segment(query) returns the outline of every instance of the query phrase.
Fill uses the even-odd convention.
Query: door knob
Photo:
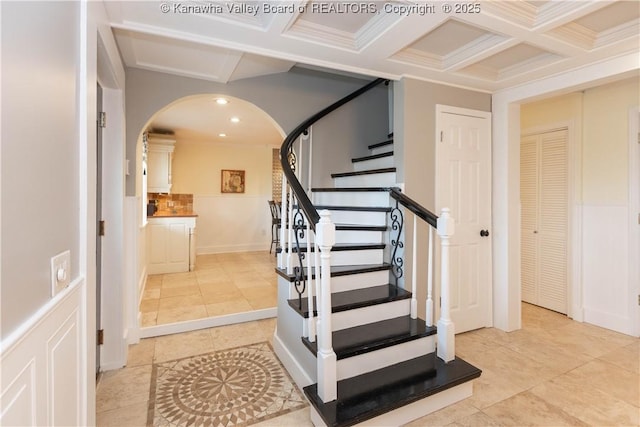
[[[482,237],[486,237],[490,234],[488,230],[481,230],[480,232],[480,236]]]

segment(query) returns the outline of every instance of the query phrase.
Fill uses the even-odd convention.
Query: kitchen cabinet
[[[147,191],[154,193],[170,193],[172,184],[172,162],[174,149],[176,141],[174,135],[164,135],[151,133],[148,137],[147,160]]]
[[[160,274],[193,271],[195,263],[196,216],[174,216],[170,217],[148,217],[147,232],[147,246],[148,274]]]

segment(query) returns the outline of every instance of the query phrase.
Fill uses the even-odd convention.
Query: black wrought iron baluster
[[[397,200],[395,207],[390,214],[392,235],[395,231],[397,233],[396,238],[391,240],[391,244],[393,248],[391,259],[391,272],[395,279],[395,284],[397,288],[399,280],[403,275],[403,267],[404,261],[402,257],[397,255],[397,251],[405,246],[401,240],[400,241],[404,222],[404,217],[402,212],[400,209]]]
[[[299,265],[293,268],[294,276],[294,285],[299,298],[299,308],[302,309],[302,296],[306,289],[306,283],[307,279],[304,273],[304,266],[303,262],[305,258],[305,253],[303,253],[301,249],[300,240],[305,239],[305,225],[304,216],[299,206],[297,206],[293,219],[293,227],[295,239],[295,248],[291,249],[297,253],[298,257]]]

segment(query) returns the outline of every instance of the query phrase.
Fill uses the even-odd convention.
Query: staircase
[[[433,323],[433,310],[427,309],[427,319],[418,319],[414,285],[411,291],[403,287],[403,262],[398,251],[402,246],[402,218],[411,211],[417,218],[426,218],[435,225],[435,216],[397,190],[391,190],[396,184],[392,134],[389,139],[369,146],[370,156],[352,159],[353,171],[332,174],[334,186],[330,188],[311,188],[312,207],[320,213],[321,219],[317,221],[301,209],[305,196],[283,190],[283,216],[286,199],[290,196],[288,223],[294,226],[283,230],[278,257],[279,293],[278,324],[274,347],[283,363],[304,391],[311,404],[311,419],[316,426],[385,425],[401,425],[470,396],[472,392],[472,380],[480,376],[481,371],[447,351],[447,344],[453,349],[453,327],[447,317],[442,324],[443,334]],[[444,289],[440,296],[448,299]],[[311,224],[317,224],[314,234]]]

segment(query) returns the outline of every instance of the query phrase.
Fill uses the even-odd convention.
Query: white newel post
[[[447,363],[455,359],[455,328],[450,316],[450,256],[449,252],[450,246],[450,239],[455,230],[455,220],[451,218],[449,208],[443,208],[441,215],[437,221],[437,232],[441,239],[441,316],[437,324],[437,335],[438,339],[437,352],[438,357]]]
[[[327,209],[319,212],[321,218],[316,227],[316,238],[321,251],[321,274],[320,285],[322,289],[319,293],[320,299],[318,303],[318,313],[320,320],[320,327],[318,331],[317,372],[318,376],[318,395],[323,402],[329,402],[337,399],[337,359],[332,346],[331,301],[331,250],[335,242],[335,226],[330,219],[330,213]]]

